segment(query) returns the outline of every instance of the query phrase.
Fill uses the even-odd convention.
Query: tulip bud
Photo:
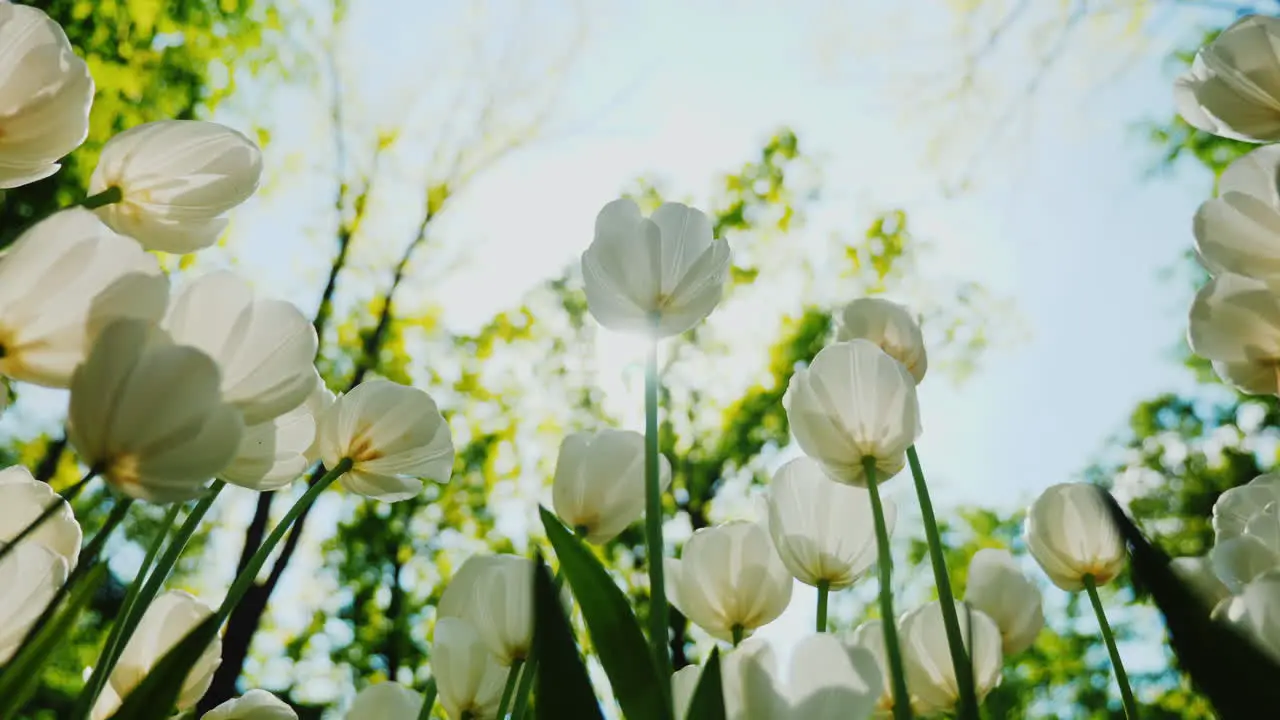
[[[241,697],[229,700],[217,706],[204,715],[201,720],[297,720],[297,715],[291,707],[272,694],[262,690],[255,689],[247,692]]]
[[[256,491],[267,492],[282,489],[299,477],[313,462],[305,456],[306,450],[315,443],[316,421],[306,403],[276,418],[245,428],[235,458],[218,476],[227,482]]]
[[[486,720],[496,718],[509,671],[507,667],[501,665],[482,640],[479,633],[467,622],[455,617],[442,617],[435,625],[432,652],[432,665],[437,683],[441,704],[450,718],[457,719],[465,717]]]
[[[1280,567],[1280,502],[1271,502],[1250,518],[1239,535],[1228,536],[1216,543],[1210,554],[1215,572],[1232,592],[1240,592],[1244,586],[1263,573]]]
[[[1024,530],[1030,552],[1054,584],[1066,591],[1073,592],[1083,589],[1085,575],[1091,576],[1098,585],[1107,584],[1121,572],[1126,558],[1125,547],[1111,519],[1109,508],[1097,487],[1086,483],[1065,483],[1051,486],[1044,491],[1029,509]]]
[[[192,595],[181,591],[168,591],[156,597],[144,613],[133,635],[126,644],[110,677],[110,683],[116,696],[123,700],[135,688],[166,654],[200,624],[213,615],[214,609]],[[198,659],[184,680],[177,704],[178,710],[186,710],[196,705],[211,685],[214,673],[221,662],[221,640],[215,637]]]
[[[792,653],[785,674],[769,645],[751,639],[725,655],[722,661],[722,684],[725,695],[726,717],[738,720],[759,719],[780,720],[865,720],[872,717],[883,680],[874,655],[865,648],[846,645],[833,635],[820,633],[802,638]]]
[[[1230,591],[1220,578],[1215,573],[1211,559],[1208,555],[1197,557],[1180,557],[1172,559],[1169,565],[1174,571],[1202,600],[1208,608],[1212,609],[1231,595]]]
[[[46,483],[36,480],[24,466],[13,466],[0,470],[0,548],[9,543],[40,517],[51,504],[60,504],[60,508],[24,539],[24,543],[39,544],[61,557],[69,569],[74,569],[81,548],[82,531],[69,505]]]
[[[927,355],[922,332],[918,323],[905,306],[882,298],[859,298],[849,303],[835,316],[838,342],[862,338],[878,345],[886,353],[904,365],[919,384],[927,370]]]
[[[0,67],[6,70],[0,78],[0,165],[0,189],[16,188],[52,175],[59,169],[58,160],[79,146],[87,137],[90,107],[94,92],[94,84],[86,64],[74,51],[63,29],[42,11],[27,5],[0,3]]]
[[[688,717],[688,713],[699,682],[701,678],[702,666],[688,665],[679,670],[675,671],[671,678],[672,694],[676,720],[697,720]]]
[[[89,195],[97,195],[114,187],[122,193],[120,201],[98,207],[95,212],[113,229],[138,240],[146,249],[174,253],[190,253],[214,244],[227,226],[228,212],[248,199],[256,191],[262,172],[262,158],[258,147],[241,133],[216,123],[191,120],[165,120],[141,124],[114,136],[105,145],[89,184]]]
[[[684,333],[706,318],[720,301],[730,268],[730,250],[727,242],[715,240],[711,220],[699,210],[678,203],[666,202],[649,218],[643,218],[637,205],[627,198],[608,203],[597,215],[594,240],[581,258],[588,309],[601,325],[616,331],[652,333],[659,338]]]
[[[552,489],[555,512],[565,524],[580,531],[585,530],[587,541],[603,545],[645,514],[645,459],[644,436],[636,432],[607,429],[596,432],[577,432],[566,437],[560,446]],[[659,455],[659,487],[664,491],[671,481],[670,461]]]
[[[906,614],[901,621],[903,657],[908,686],[922,714],[949,712],[954,709],[959,698],[958,684],[951,656],[940,601],[933,601]],[[1001,634],[996,622],[982,612],[957,602],[956,607],[963,643],[972,663],[975,693],[980,701],[999,683],[1003,659]]]
[[[155,327],[138,319],[121,319],[103,329],[85,362],[72,374],[68,437],[84,462],[99,470],[106,482],[127,495],[159,503],[190,500],[202,494],[210,479],[218,475],[235,456],[243,430],[239,411],[221,399],[219,370],[213,360],[195,348],[174,345]]]
[[[475,555],[467,560],[449,582],[438,604],[438,613],[441,618],[453,617],[465,620],[478,633],[481,640],[502,666],[509,667],[515,660],[527,657],[532,642],[533,626],[533,584],[534,562],[528,559],[512,555]]]
[[[672,604],[702,629],[721,640],[732,641],[736,630],[744,637],[754,630],[773,621],[785,610],[790,600],[793,581],[770,541],[768,533],[758,524],[745,521],[733,521],[696,531],[686,543],[680,560],[667,559],[668,590]]]
[[[823,582],[832,590],[849,587],[876,562],[877,552],[874,522],[868,493],[865,489],[833,483],[816,461],[805,456],[788,462],[774,475],[767,497],[768,530],[782,562],[796,580],[815,587]],[[886,525],[891,535],[896,519],[896,505],[888,498],[883,501]]]
[[[215,360],[221,369],[223,397],[241,411],[246,425],[257,425],[278,417],[302,404],[314,390],[317,376],[313,366],[318,340],[312,323],[291,303],[279,300],[259,298],[244,279],[228,271],[216,271],[194,280],[180,291],[171,305],[162,325],[177,343],[197,348]]]
[[[1280,362],[1280,298],[1261,280],[1224,272],[1211,279],[1197,294],[1191,309],[1188,339],[1193,352],[1211,361],[1218,376],[1247,394],[1277,394],[1277,366]]]
[[[369,686],[358,693],[346,715],[344,720],[418,720],[424,700],[419,693],[394,682],[384,682],[379,684]]]
[[[846,641],[849,646],[861,648],[871,653],[881,677],[878,697],[876,697],[874,718],[890,718],[895,705],[892,686],[892,677],[888,662],[882,621],[878,619],[864,622],[853,631]],[[901,628],[898,634],[901,638]]]
[[[67,388],[72,372],[85,358],[97,330],[118,315],[156,321],[163,315],[168,281],[160,272],[157,261],[134,242],[111,231],[86,209],[72,209],[58,212],[27,229],[0,258],[0,373],[16,380],[52,387]]]
[[[383,380],[363,382],[338,399],[319,421],[318,432],[320,453],[326,467],[334,469],[343,458],[353,460],[353,467],[339,479],[348,491],[386,502],[394,502],[414,497],[423,490],[422,478],[446,483],[452,473],[454,450],[448,425],[431,397],[425,391]]]
[[[906,465],[905,453],[921,433],[915,380],[905,367],[868,340],[856,339],[831,345],[819,351],[809,366],[794,373],[783,400],[793,434],[805,453],[821,463],[829,476],[843,483],[865,487],[867,478],[863,464],[865,458],[875,459],[878,483],[896,475]]]
[[[67,562],[53,550],[39,543],[23,541],[0,559],[0,664],[7,663],[18,650],[27,633],[35,624],[45,607],[54,597],[67,578],[68,572]]]
[[[1240,19],[1224,30],[1210,43],[1199,51],[1190,69],[1175,82],[1175,100],[1178,112],[1187,123],[1196,128],[1223,137],[1252,142],[1274,142],[1280,139],[1280,62],[1275,49],[1280,43],[1280,19],[1261,15],[1250,15]]]
[[[1199,208],[1194,219],[1195,248],[1200,262],[1211,274],[1232,273],[1254,278],[1273,286],[1280,282],[1280,253],[1272,239],[1280,232],[1280,196],[1277,192],[1277,176],[1280,171],[1280,146],[1265,146],[1237,159],[1224,172],[1219,183],[1218,197],[1207,200]]]
[[[1021,571],[1013,557],[1007,550],[981,549],[975,553],[970,562],[965,600],[969,605],[990,617],[998,625],[1003,641],[1002,648],[1004,657],[1016,655],[1032,646],[1045,622],[1040,591]]]
[[[1280,502],[1280,473],[1268,473],[1257,476],[1244,485],[1228,489],[1219,496],[1212,509],[1212,524],[1215,534],[1215,541],[1219,543],[1244,534],[1249,522],[1273,503]]]

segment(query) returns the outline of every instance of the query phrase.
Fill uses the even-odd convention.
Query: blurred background
[[[1201,273],[1191,254],[1191,217],[1224,166],[1246,147],[1193,131],[1174,116],[1170,84],[1200,45],[1243,13],[1280,11],[1280,3],[1219,0],[791,0],[594,0],[37,0],[84,54],[98,86],[90,138],[54,178],[0,195],[0,244],[28,219],[80,198],[101,144],[114,133],[150,119],[213,118],[255,136],[266,153],[264,189],[239,212],[217,250],[163,260],[178,277],[229,266],[316,316],[324,379],[336,392],[371,374],[427,388],[442,404],[459,452],[452,482],[394,506],[329,492],[293,533],[231,618],[209,706],[248,686],[275,690],[308,717],[334,717],[358,687],[389,678],[419,687],[428,675],[435,600],[462,559],[481,550],[530,554],[544,545],[536,518],[563,434],[604,424],[642,428],[643,341],[600,330],[586,311],[578,263],[602,204],[625,193],[652,210],[663,198],[689,202],[710,213],[735,252],[731,291],[706,325],[664,344],[663,447],[676,468],[666,533],[671,553],[692,530],[729,518],[756,517],[756,498],[774,469],[795,454],[780,401],[790,373],[830,338],[830,311],[858,296],[884,293],[922,315],[932,368],[920,391],[925,432],[919,445],[961,589],[969,556],[979,547],[1010,547],[1039,578],[1020,541],[1022,509],[1048,484],[1084,479],[1108,484],[1171,555],[1200,555],[1211,545],[1210,508],[1219,493],[1271,468],[1278,460],[1276,399],[1243,397],[1218,383],[1184,343],[1186,309]],[[1097,626],[1086,605],[1044,583],[1049,626],[1032,650],[1009,661],[1003,684],[986,703],[991,717],[1122,718]],[[227,491],[173,583],[216,603],[268,525],[292,499]],[[1136,692],[1152,718],[1212,718],[1169,659],[1157,617],[1142,599],[1112,615]],[[42,718],[65,712],[160,518],[138,514],[110,548],[115,577],[59,658]],[[3,461],[26,464],[58,487],[79,477],[63,436],[60,394],[22,385],[0,423]],[[902,608],[933,592],[914,494],[902,477],[884,486],[900,507],[895,537]],[[604,550],[619,579],[643,604],[645,558],[639,525]],[[790,611],[761,633],[786,649],[813,624],[813,590],[798,585]],[[875,613],[872,580],[833,598],[832,623],[843,632]],[[674,616],[677,666],[703,658],[713,643]],[[1124,578],[1108,588],[1116,608],[1136,595]]]

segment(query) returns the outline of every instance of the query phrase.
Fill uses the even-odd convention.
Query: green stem
[[[731,629],[732,644],[735,648],[742,642],[745,633],[742,625],[734,625]]]
[[[519,678],[521,669],[524,665],[525,661],[521,658],[515,658],[512,663],[509,669],[508,675],[500,702],[497,718],[500,720],[506,717],[506,712],[509,706]]]
[[[231,612],[256,580],[257,575],[271,553],[300,515],[309,508],[323,491],[336,480],[351,469],[353,462],[350,458],[343,458],[336,466],[308,488],[302,497],[293,505],[250,559],[244,569],[235,579],[218,611],[218,616],[224,624]]]
[[[646,552],[650,590],[649,628],[651,645],[664,694],[669,698],[670,693],[668,679],[671,675],[670,660],[668,648],[668,609],[664,583],[662,521],[662,500],[659,479],[658,406],[659,381],[657,359],[657,338],[650,340],[645,379],[645,460],[646,504],[645,522]]]
[[[511,716],[513,720],[520,720],[526,711],[528,701],[538,666],[538,658],[535,650],[531,648],[520,676],[519,684],[515,692]],[[563,585],[563,573],[559,568],[553,579],[554,586],[558,591]],[[579,530],[578,534],[580,538],[585,538],[586,530]]]
[[[123,197],[122,189],[117,186],[111,186],[94,195],[87,196],[76,204],[87,209],[95,209],[103,206],[120,202]]]
[[[965,648],[964,641],[955,607],[955,599],[950,580],[937,523],[924,475],[914,444],[908,449],[907,454],[922,514],[922,518],[951,658],[957,682],[958,696],[958,720],[978,720],[978,703],[971,660]]]
[[[36,531],[39,527],[53,516],[66,507],[65,503],[69,503],[76,498],[84,488],[97,474],[97,469],[90,469],[82,479],[59,494],[62,502],[52,502],[41,512],[33,522],[28,525],[14,537],[7,541],[0,541],[0,561],[15,547],[23,540]]]
[[[820,633],[826,632],[827,628],[828,608],[828,598],[830,586],[828,581],[823,580],[818,582],[817,586],[817,608],[816,631]]]
[[[892,561],[888,530],[878,486],[876,460],[869,456],[863,459],[868,492],[872,507],[878,549],[879,601],[886,655],[888,661],[893,699],[893,715],[896,720],[911,720],[912,716],[903,663],[898,637],[892,594]]]
[[[1085,574],[1083,581],[1098,620],[1104,641],[1107,647],[1119,687],[1126,716],[1129,720],[1137,720],[1138,716],[1136,704],[1128,678],[1119,654],[1111,628],[1106,618],[1093,576]]]
[[[433,676],[427,682],[423,695],[423,703],[417,720],[429,720],[438,692],[437,681]]]
[[[86,716],[104,687],[119,658],[146,610],[160,591],[208,511],[225,486],[225,482],[216,479],[205,494],[190,511],[176,534],[170,541],[159,561],[145,581],[132,604],[123,607],[116,624],[120,629],[119,637],[114,645],[108,640],[109,653],[105,648],[77,705],[81,712],[72,717]],[[142,571],[129,590],[143,581]],[[112,634],[117,631],[113,625]]]

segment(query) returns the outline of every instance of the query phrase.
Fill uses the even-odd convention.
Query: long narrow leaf
[[[1108,503],[1113,520],[1129,546],[1132,574],[1149,592],[1164,617],[1173,651],[1196,687],[1211,701],[1222,720],[1258,718],[1262,708],[1280,708],[1280,665],[1236,630],[1210,619],[1209,610],[1193,591],[1174,573],[1165,554],[1150,544],[1109,493],[1100,490]]]
[[[718,648],[714,647],[701,672],[685,718],[689,720],[726,720],[726,713],[722,685],[721,666]]]
[[[578,539],[546,508],[540,508],[542,523],[548,538],[555,550],[563,574],[568,581],[581,610],[596,652],[609,679],[616,699],[625,717],[636,720],[670,720],[666,699],[670,691],[660,680],[640,625],[626,597],[591,551]]]
[[[6,667],[0,683],[0,717],[4,720],[14,717],[39,688],[43,666],[53,656],[55,648],[73,633],[76,623],[107,575],[106,564],[97,564],[85,574],[83,579],[69,595],[64,607],[29,637],[22,648]]]
[[[535,717],[539,720],[604,720],[584,663],[574,640],[571,628],[562,606],[559,593],[543,561],[539,555],[534,580],[535,618],[534,651],[541,660],[536,683]]]
[[[125,698],[122,704],[110,720],[149,720],[156,718],[168,717],[177,702],[184,683],[190,671],[215,637],[221,624],[221,619],[215,615],[208,618],[189,632],[185,637],[168,651],[137,686]]]

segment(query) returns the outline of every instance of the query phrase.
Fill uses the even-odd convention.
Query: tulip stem
[[[978,704],[971,661],[965,648],[964,641],[955,607],[955,602],[937,523],[924,475],[914,444],[906,451],[921,510],[925,533],[951,658],[957,680],[958,698],[958,720],[978,720]]]
[[[731,629],[731,633],[732,643],[735,648],[742,642],[745,633],[742,625],[734,625]]]
[[[506,717],[506,711],[509,706],[517,684],[517,682],[521,675],[521,671],[525,663],[524,658],[515,658],[510,666],[500,703],[497,716],[500,720]]]
[[[23,540],[33,533],[43,524],[65,507],[63,502],[69,503],[76,498],[84,488],[97,474],[97,469],[90,469],[83,478],[60,493],[61,502],[52,502],[28,525],[7,543],[0,543],[0,561],[15,547]]]
[[[217,479],[191,510],[149,575],[147,569],[153,556],[165,538],[176,517],[167,516],[161,532],[148,552],[149,556],[144,562],[128,591],[110,635],[90,678],[77,702],[77,712],[73,712],[72,717],[85,717],[102,691],[113,669],[146,610],[159,592],[206,513],[225,486],[223,481]],[[178,509],[182,505],[176,502],[171,508]]]
[[[235,579],[218,611],[219,625],[225,623],[231,612],[255,582],[258,573],[272,552],[300,515],[312,505],[321,493],[335,481],[350,470],[353,464],[352,458],[347,457],[340,460],[337,465],[309,487],[300,499],[291,507],[256,551],[243,570]]]
[[[828,598],[830,586],[829,581],[823,580],[818,582],[817,586],[817,608],[816,631],[822,633],[827,632],[828,604]]]
[[[1103,638],[1108,650],[1121,695],[1126,717],[1130,720],[1137,720],[1138,716],[1136,703],[1110,626],[1106,618],[1093,576],[1086,574],[1083,578],[1084,585],[1098,620]]]
[[[122,189],[117,186],[111,186],[96,194],[88,196],[77,203],[80,206],[91,210],[100,207],[120,202],[123,197]]]
[[[657,340],[655,336],[650,342],[646,365],[645,384],[645,459],[646,506],[645,521],[646,553],[650,591],[649,626],[650,642],[664,693],[669,697],[670,658],[668,648],[668,607],[664,583],[664,549],[662,531],[662,501],[659,474],[658,407],[659,383],[657,356]]]
[[[417,720],[429,720],[434,706],[438,691],[437,682],[435,678],[431,676],[428,680],[423,693],[423,703]]]
[[[890,673],[893,699],[893,716],[895,720],[911,720],[912,716],[903,662],[898,637],[892,594],[892,561],[888,530],[878,486],[876,460],[869,456],[862,459],[872,508],[878,549],[879,601],[886,654]]]

